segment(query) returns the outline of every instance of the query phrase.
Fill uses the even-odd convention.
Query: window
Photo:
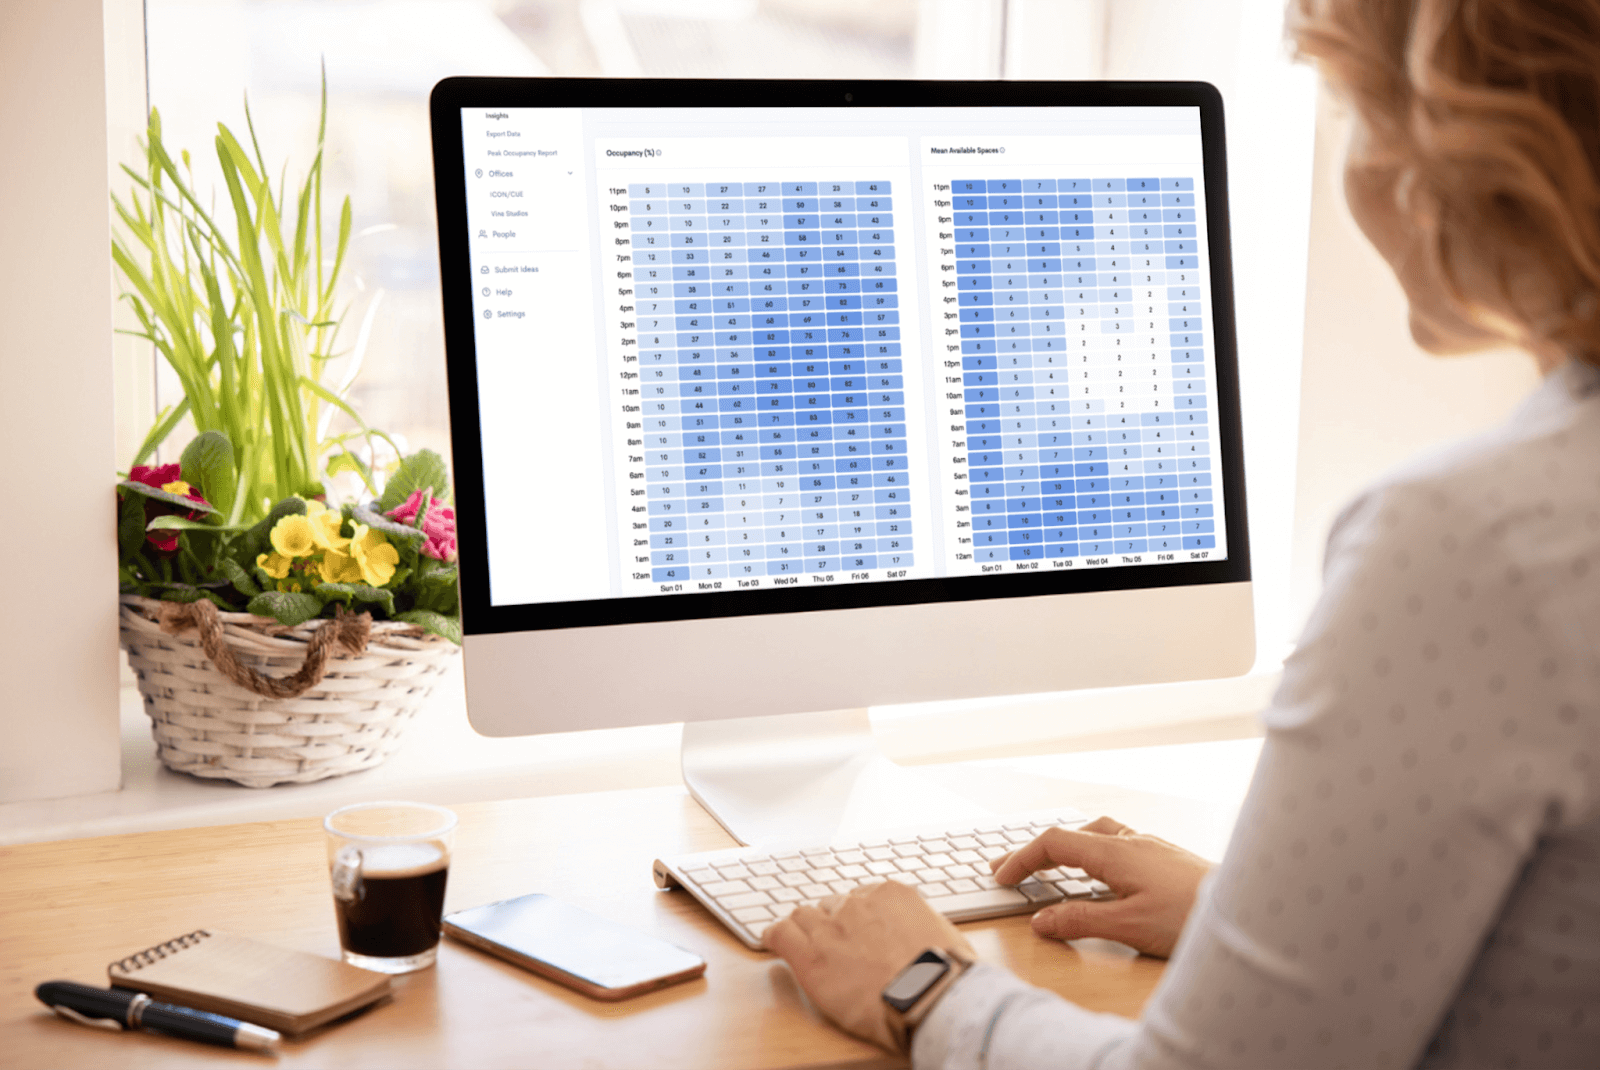
[[[145,0],[149,101],[161,110],[169,144],[191,148],[201,189],[215,185],[206,165],[216,121],[241,131],[246,90],[266,158],[301,170],[314,140],[321,64],[326,63],[330,99],[327,201],[350,194],[356,216],[351,254],[352,310],[342,342],[365,347],[350,398],[370,423],[397,433],[405,445],[449,452],[426,99],[433,82],[452,74],[687,77],[1199,78],[1219,85],[1228,107],[1236,287],[1261,669],[1275,668],[1295,630],[1288,592],[1299,403],[1299,370],[1310,190],[1314,80],[1309,70],[1291,67],[1281,40],[1282,6],[1277,0],[1222,0],[1176,6],[1164,0],[677,0]],[[171,403],[177,384],[162,382],[157,401]]]

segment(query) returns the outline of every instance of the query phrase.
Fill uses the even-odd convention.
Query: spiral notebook
[[[112,986],[146,992],[155,999],[233,1017],[293,1035],[303,1033],[374,1002],[390,993],[390,977],[358,968],[338,960],[267,944],[243,936],[212,930],[197,930],[116,961],[107,968]]]

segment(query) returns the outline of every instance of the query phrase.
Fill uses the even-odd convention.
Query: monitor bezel
[[[461,619],[467,636],[718,618],[1244,582],[1251,579],[1239,395],[1223,103],[1216,87],[1204,82],[1037,82],[494,78],[460,77],[438,82],[430,98],[444,328],[458,528]],[[755,591],[696,592],[496,606],[490,600],[490,555],[483,493],[483,464],[461,114],[463,108],[694,108],[743,109],[913,107],[1197,107],[1200,113],[1217,392],[1211,416],[1217,431],[1228,557],[1218,561],[1165,563],[841,584],[809,584]]]

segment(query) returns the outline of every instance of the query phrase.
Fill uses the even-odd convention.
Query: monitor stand
[[[685,723],[681,750],[682,776],[692,796],[742,845],[820,845],[856,839],[869,832],[908,826],[981,821],[993,813],[926,777],[894,764],[877,749],[866,709]]]

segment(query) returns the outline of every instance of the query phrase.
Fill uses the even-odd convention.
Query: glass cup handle
[[[335,857],[331,874],[333,893],[337,899],[346,902],[354,902],[364,897],[364,883],[362,879],[362,852],[353,845],[347,845],[338,851]]]

